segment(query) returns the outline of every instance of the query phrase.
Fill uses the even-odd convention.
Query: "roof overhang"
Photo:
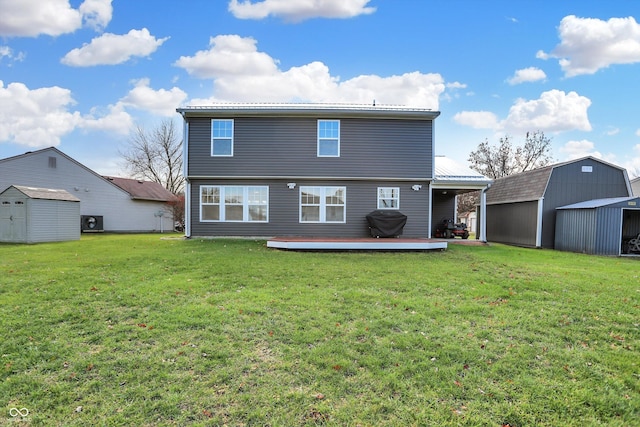
[[[213,115],[220,117],[256,116],[263,117],[276,117],[280,116],[295,117],[339,116],[341,118],[364,118],[432,120],[439,116],[441,112],[428,109],[401,106],[344,104],[216,104],[208,106],[188,106],[175,109],[184,117],[209,117]]]

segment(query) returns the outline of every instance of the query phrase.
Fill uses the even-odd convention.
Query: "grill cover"
[[[365,215],[368,223],[372,237],[397,237],[401,235],[407,220],[407,216],[397,211],[377,210]]]

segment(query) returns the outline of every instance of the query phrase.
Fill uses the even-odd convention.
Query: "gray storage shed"
[[[80,200],[66,191],[58,189],[49,189],[12,185],[0,194],[0,242],[29,243],[75,240],[80,239]]]
[[[560,250],[599,255],[614,255],[629,254],[640,255],[639,247],[633,245],[629,246],[629,241],[639,236],[640,232],[640,197],[619,197],[586,201],[557,208],[556,223],[555,248]]]
[[[593,157],[586,157],[496,179],[486,193],[487,208],[486,219],[488,241],[531,247],[554,248],[557,207],[590,200],[617,197],[632,197],[631,186],[625,169]]]

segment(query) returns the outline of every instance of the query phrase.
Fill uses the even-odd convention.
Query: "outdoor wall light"
[[[294,182],[290,182],[286,184],[289,189],[295,189],[296,185],[296,183]]]
[[[414,191],[419,191],[422,187],[422,185],[416,184],[411,187]]]

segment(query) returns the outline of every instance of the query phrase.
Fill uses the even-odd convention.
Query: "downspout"
[[[480,213],[479,236],[479,240],[484,243],[487,243],[486,232],[486,193],[491,186],[489,183],[481,192],[480,203]]]
[[[538,201],[537,223],[536,226],[536,247],[538,248],[542,247],[542,229],[543,215],[544,197],[541,197]]]
[[[432,193],[432,180],[429,181],[428,190],[428,202],[429,206],[428,215],[428,233],[427,237],[432,239],[432,217],[433,209],[432,198],[433,200]]]
[[[189,126],[184,113],[182,111],[183,123],[183,174],[185,178],[185,222],[184,233],[187,238],[191,237],[191,185],[189,180],[188,165],[188,144]]]

